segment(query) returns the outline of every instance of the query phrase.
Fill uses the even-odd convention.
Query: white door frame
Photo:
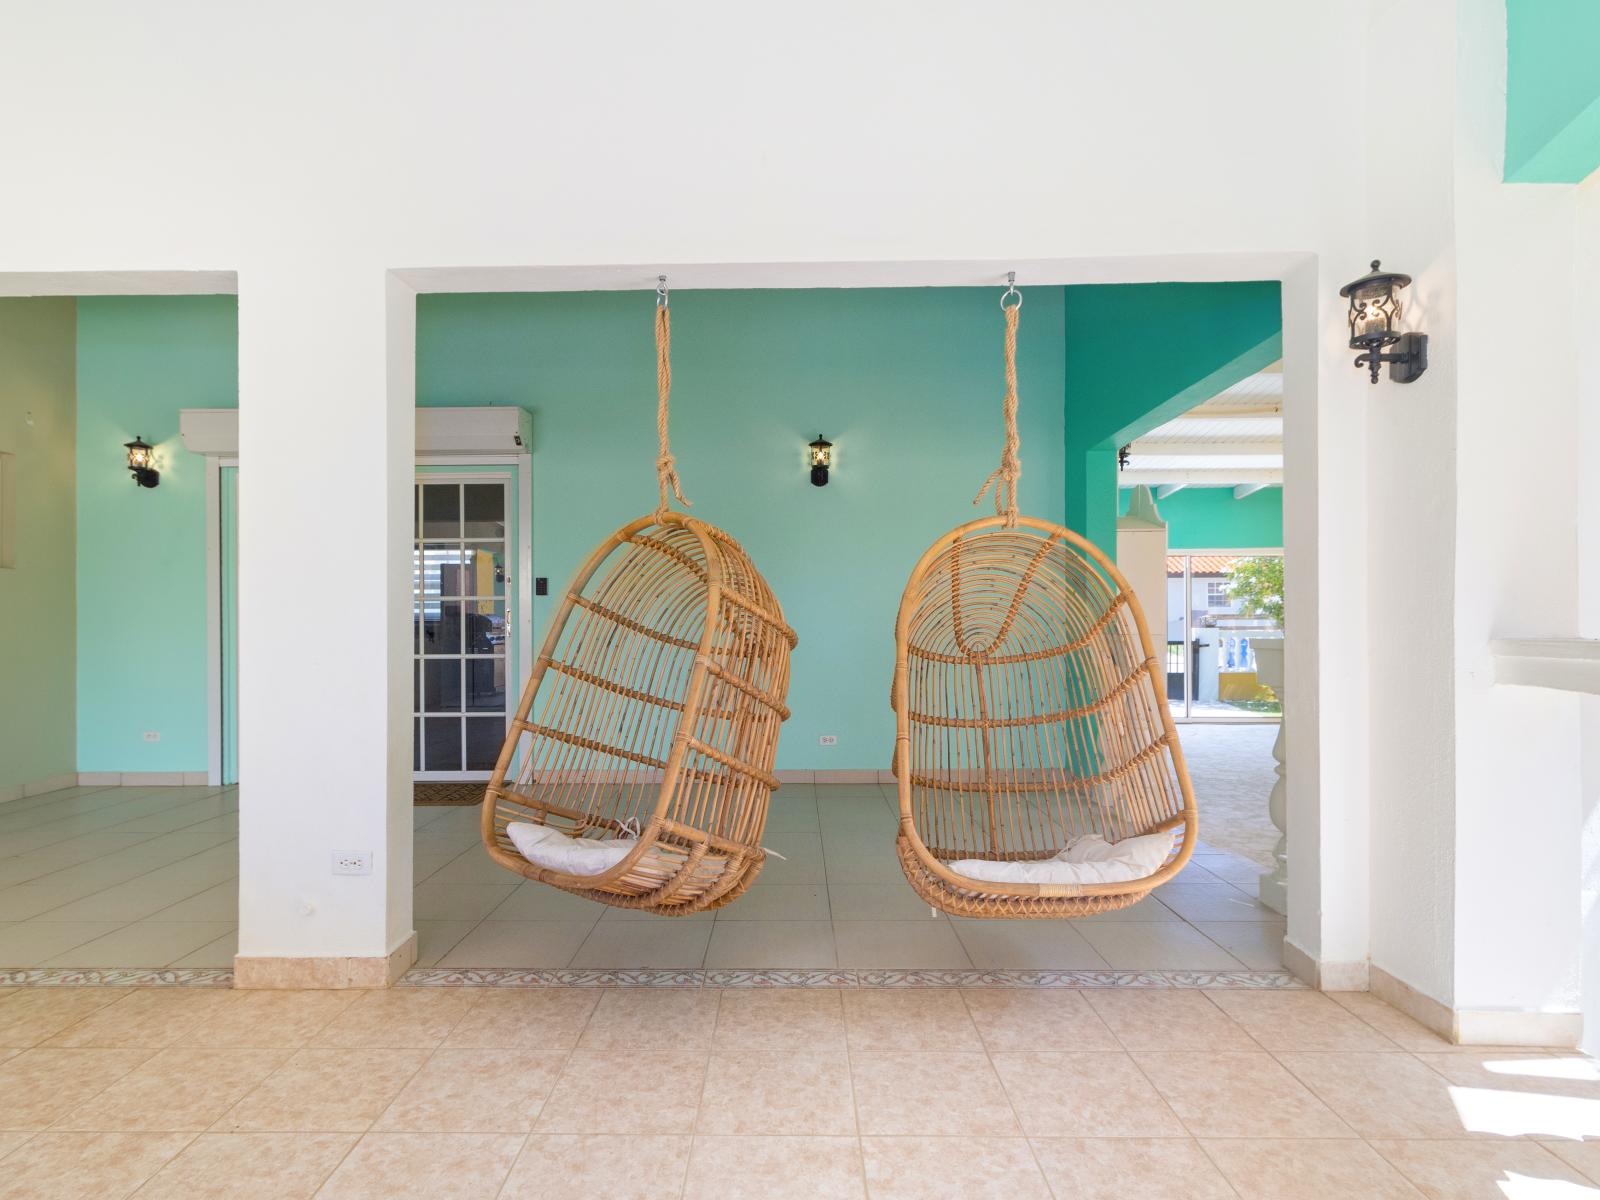
[[[206,454],[205,459],[206,520],[206,594],[208,781],[213,786],[221,784],[224,729],[221,520],[221,468],[239,466],[238,454]],[[515,619],[519,648],[512,686],[518,698],[531,672],[534,657],[533,636],[532,470],[530,453],[478,455],[421,454],[416,457],[416,467],[497,466],[507,468],[507,476],[516,480],[517,544]],[[515,701],[508,698],[510,710],[515,710]]]
[[[515,486],[515,507],[517,522],[515,577],[512,601],[512,617],[517,637],[516,662],[510,662],[506,713],[508,724],[532,667],[532,611],[533,607],[531,462],[527,454],[502,456],[423,454],[416,457],[417,483],[502,481]],[[463,770],[454,772],[425,772],[426,778],[434,781],[469,780],[488,775],[487,771]],[[503,467],[496,472],[451,474],[449,467]],[[439,472],[425,476],[421,472],[424,467]]]

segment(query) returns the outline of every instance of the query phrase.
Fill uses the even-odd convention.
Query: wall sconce
[[[811,469],[809,478],[814,487],[824,487],[829,481],[829,471],[832,464],[832,456],[833,444],[820,435],[809,444]]]
[[[1427,368],[1427,334],[1406,333],[1398,329],[1403,305],[1398,293],[1412,282],[1410,275],[1381,271],[1379,260],[1372,260],[1370,273],[1340,288],[1340,295],[1349,299],[1350,348],[1360,350],[1354,365],[1368,367],[1372,384],[1378,383],[1382,363],[1390,364],[1390,380],[1400,383],[1414,382]]]
[[[124,445],[127,451],[127,464],[136,486],[146,488],[154,488],[159,485],[160,473],[152,467],[152,446],[143,442],[137,435],[134,440]]]

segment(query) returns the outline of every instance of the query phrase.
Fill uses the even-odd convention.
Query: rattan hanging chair
[[[765,861],[761,840],[776,779],[772,771],[788,686],[790,653],[797,641],[767,584],[735,539],[704,521],[666,509],[669,492],[681,498],[666,439],[670,336],[663,287],[657,313],[661,508],[615,531],[578,570],[547,635],[488,786],[482,814],[482,837],[490,858],[512,872],[609,905],[679,916],[725,905],[749,887]]]
[[[1082,916],[1132,905],[1178,872],[1193,854],[1198,812],[1166,697],[1162,668],[1136,596],[1114,564],[1096,547],[1066,527],[1018,516],[1015,347],[1017,307],[1006,307],[1006,451],[994,476],[997,515],[966,524],[936,540],[912,571],[898,614],[892,704],[896,714],[895,770],[901,812],[896,850],[909,883],[928,903],[955,916],[996,918]],[[1135,868],[1083,868],[1071,852],[1091,844],[1111,857],[1119,847],[1138,847],[1138,876],[1101,882],[1062,881],[1095,874],[1115,875]]]

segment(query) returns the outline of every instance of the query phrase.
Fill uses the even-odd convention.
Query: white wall
[[[1106,256],[1161,256],[1156,277],[1275,274],[1299,254],[1301,320],[1336,338],[1338,316],[1326,298],[1361,261],[1360,214],[1349,205],[1349,164],[1360,161],[1362,125],[1348,114],[1349,80],[1363,58],[1363,29],[1343,11],[1251,0],[1219,13],[1176,0],[1145,6],[1022,4],[1003,13],[950,2],[903,9],[836,1],[793,12],[736,4],[551,6],[293,3],[226,14],[169,0],[131,9],[102,0],[69,10],[40,5],[15,16],[0,55],[0,96],[19,112],[39,93],[61,98],[49,121],[16,123],[7,153],[29,186],[0,193],[0,249],[0,272],[185,269],[238,271],[245,456],[280,450],[296,463],[294,440],[367,426],[366,454],[383,454],[372,337],[386,268],[649,263],[626,278],[646,287],[657,263],[995,260],[968,281],[991,283],[998,262],[1045,257],[1085,262],[1080,278],[1127,278]],[[317,720],[352,722],[368,759],[399,645],[334,651],[341,695],[306,694],[297,714],[276,694],[290,644],[260,621],[243,629],[241,706],[253,767],[243,795],[246,837],[264,839],[260,859],[247,860],[242,939],[266,953],[302,939],[302,899],[322,913],[316,948],[380,952],[408,915],[376,921],[353,894],[389,883],[322,879],[327,852],[371,833],[390,803],[381,769],[357,784],[340,768],[314,798],[288,772],[261,775],[263,756],[290,753]],[[292,501],[263,472],[246,474],[241,502],[242,575],[276,596],[265,555],[316,506],[395,479],[391,468],[328,481],[331,455],[302,446]],[[1290,360],[1304,413],[1332,403],[1346,431],[1354,380],[1317,366],[1317,333]],[[1359,572],[1360,537],[1339,536],[1314,553]],[[1344,687],[1341,736],[1364,731],[1361,688]],[[1302,798],[1316,796],[1315,756],[1294,767]],[[1306,909],[1306,943],[1319,943],[1323,901]],[[1359,788],[1339,787],[1340,805],[1360,806]],[[1358,524],[1342,505],[1321,520]],[[1316,505],[1307,488],[1288,507]],[[393,547],[362,567],[386,566]]]
[[[1573,274],[1576,297],[1573,325],[1579,350],[1578,375],[1578,434],[1569,450],[1579,466],[1578,531],[1579,608],[1577,634],[1583,637],[1600,638],[1600,535],[1600,473],[1591,466],[1600,460],[1600,340],[1592,335],[1600,326],[1600,175],[1594,175],[1577,189],[1577,232]],[[1584,1050],[1600,1054],[1600,697],[1585,696],[1580,699],[1580,741],[1582,748],[1582,868]]]
[[[168,0],[132,6],[93,1],[14,12],[0,50],[0,103],[19,113],[51,94],[50,118],[11,123],[6,155],[19,185],[0,190],[0,273],[173,269],[239,272],[243,454],[283,465],[242,477],[242,709],[251,776],[244,789],[243,943],[253,953],[382,954],[410,925],[389,712],[406,655],[385,588],[404,544],[394,525],[410,450],[395,411],[407,386],[404,296],[390,321],[384,272],[413,268],[642,265],[574,276],[580,286],[651,286],[656,264],[800,263],[747,273],[756,283],[842,282],[831,262],[949,263],[954,282],[993,283],[1002,263],[1054,260],[1055,282],[1135,278],[1283,277],[1285,302],[1291,940],[1315,959],[1364,965],[1374,925],[1383,962],[1427,992],[1450,999],[1457,867],[1452,805],[1458,771],[1456,706],[1493,726],[1510,715],[1456,679],[1490,624],[1555,617],[1538,591],[1507,580],[1510,522],[1470,510],[1466,538],[1486,538],[1493,610],[1477,611],[1460,595],[1456,500],[1488,447],[1495,400],[1514,379],[1510,345],[1478,331],[1471,359],[1455,352],[1457,241],[1469,234],[1499,245],[1539,212],[1456,214],[1454,4],[1352,5],[1028,2],[1001,10],[946,1],[905,8],[834,0],[795,10],[738,4],[291,3],[225,10]],[[338,573],[374,618],[347,644],[318,651],[312,689],[286,665],[305,651],[259,614],[283,599],[277,554],[330,509],[390,534],[386,545],[354,545]],[[1416,386],[1370,388],[1350,364],[1339,287],[1376,254],[1413,273],[1436,364]],[[389,847],[370,879],[328,879],[329,851]],[[1531,487],[1547,474],[1518,433],[1503,470]],[[1455,464],[1460,363],[1484,374],[1460,400],[1465,466]],[[1372,654],[1315,653],[1316,633],[1328,648],[1372,645]],[[1320,604],[1320,580],[1338,581],[1334,602]],[[1554,400],[1542,419],[1572,421]]]
[[[1372,256],[1416,280],[1402,296],[1413,321],[1430,333],[1429,371],[1412,385],[1360,383],[1366,420],[1367,566],[1364,582],[1371,619],[1365,644],[1371,680],[1369,789],[1371,829],[1372,963],[1439,1001],[1450,1003],[1454,914],[1454,582],[1457,469],[1454,452],[1457,416],[1454,138],[1457,98],[1456,24],[1453,4],[1402,3],[1373,9],[1368,79],[1384,83],[1367,90],[1372,127],[1383,128],[1402,110],[1406,137],[1374,137],[1366,154],[1366,203]]]
[[[1501,185],[1504,138],[1504,7],[1501,0],[1462,0],[1458,50],[1463,82],[1458,97],[1454,170],[1457,223],[1457,517],[1455,574],[1456,952],[1453,1001],[1458,1009],[1575,1011],[1579,998],[1580,890],[1580,769],[1577,696],[1540,689],[1494,686],[1490,639],[1571,635],[1576,631],[1578,550],[1577,368],[1574,315],[1575,188]],[[1539,332],[1536,352],[1505,337],[1508,313]],[[1539,864],[1512,888],[1494,887],[1493,879],[1507,861]]]

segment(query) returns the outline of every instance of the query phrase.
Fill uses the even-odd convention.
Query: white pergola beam
[[[1118,480],[1120,486],[1129,488],[1143,484],[1153,488],[1180,484],[1191,487],[1233,487],[1242,484],[1260,484],[1264,486],[1280,486],[1284,483],[1282,468],[1248,467],[1173,469],[1145,469],[1134,466],[1120,472]]]
[[[1242,500],[1262,489],[1267,485],[1260,483],[1248,483],[1236,485],[1233,489],[1233,496],[1235,500]]]
[[[1228,442],[1169,441],[1142,439],[1131,443],[1130,454],[1134,457],[1198,457],[1255,459],[1266,458],[1281,459],[1283,452],[1282,440],[1271,440]]]
[[[1157,500],[1162,500],[1183,490],[1187,485],[1183,483],[1161,484],[1156,490],[1155,495]]]

